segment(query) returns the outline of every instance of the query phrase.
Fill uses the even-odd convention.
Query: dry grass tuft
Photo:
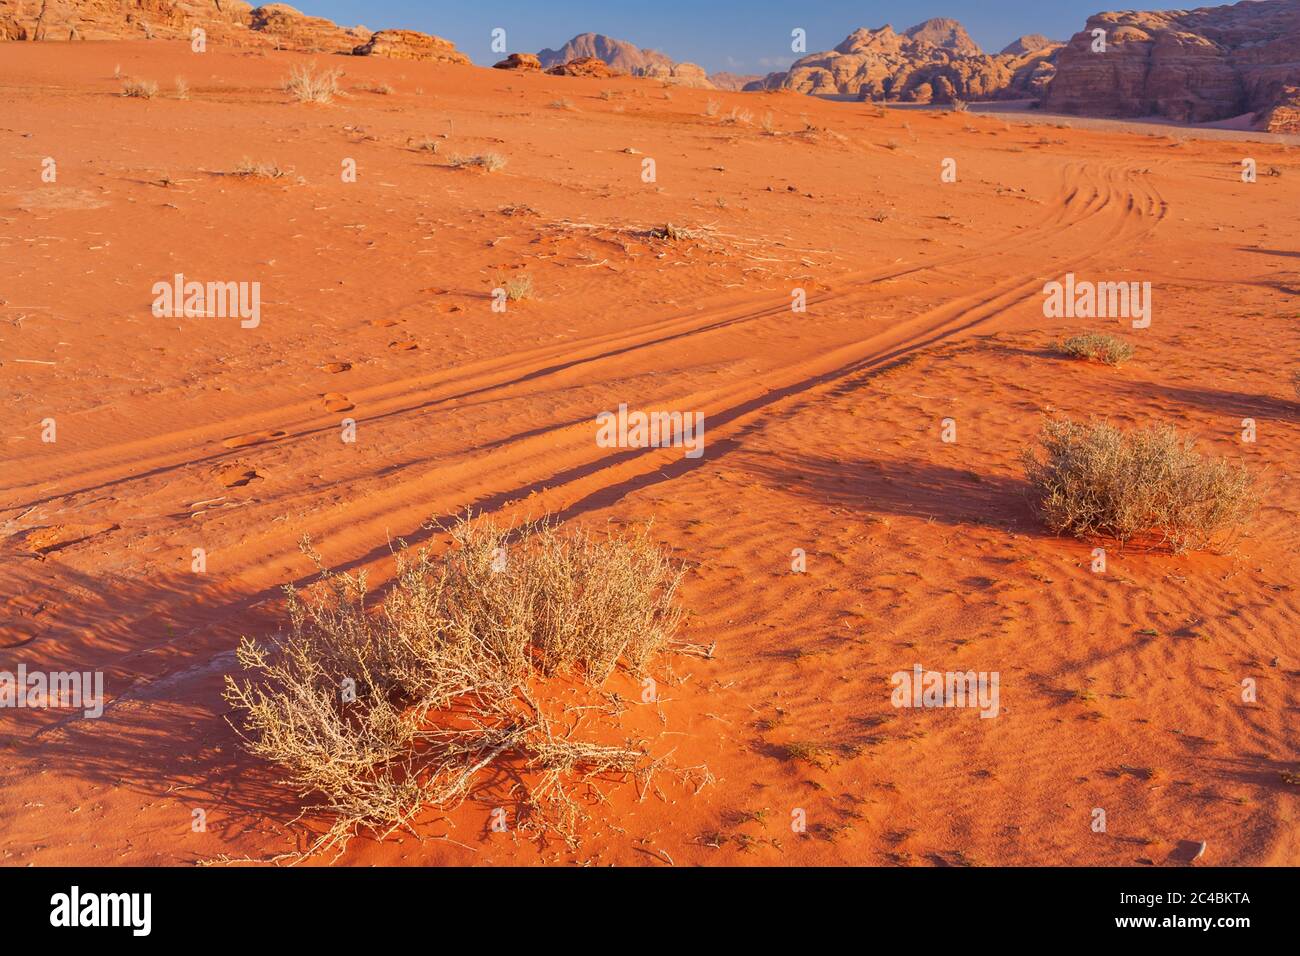
[[[327,104],[332,102],[334,97],[343,93],[338,83],[342,75],[342,70],[324,70],[319,73],[315,72],[315,63],[294,67],[283,83],[283,89],[300,102]]]
[[[273,161],[266,161],[256,162],[246,157],[232,170],[232,175],[245,178],[255,178],[272,180],[282,178],[286,173]]]
[[[123,96],[136,98],[151,99],[158,94],[158,85],[155,81],[132,78],[123,81]]]
[[[534,289],[532,277],[525,273],[512,276],[499,275],[496,281],[496,288],[503,290],[510,301],[517,301],[532,298],[534,294]]]
[[[441,557],[404,548],[396,555],[397,577],[380,609],[368,608],[366,577],[322,570],[319,590],[310,596],[288,588],[289,631],[266,645],[245,638],[237,653],[243,674],[226,676],[225,698],[236,712],[240,734],[250,752],[276,765],[301,796],[314,796],[334,823],[304,854],[343,848],[362,829],[385,836],[407,828],[424,808],[456,806],[469,793],[478,776],[499,761],[513,760],[535,780],[525,791],[526,829],[559,831],[573,845],[584,813],[568,787],[599,774],[635,775],[644,784],[660,765],[638,746],[605,746],[576,738],[579,723],[554,716],[555,702],[536,697],[539,679],[569,673],[596,687],[620,666],[637,675],[668,644],[681,616],[675,601],[681,572],[643,531],[600,537],[584,531],[563,535],[549,522],[511,529],[463,518],[451,530],[453,547]],[[306,540],[302,547],[321,566]]]
[[[701,238],[698,231],[676,226],[669,221],[664,227],[650,230],[650,237],[667,241],[689,241]]]
[[[488,172],[493,172],[504,168],[507,164],[506,158],[495,152],[466,156],[456,154],[450,157],[449,164],[455,168],[480,168]]]
[[[190,88],[187,80],[183,77],[177,76],[174,81],[176,98],[180,100],[188,100]]]
[[[1066,339],[1057,344],[1058,351],[1065,355],[1078,359],[1093,360],[1112,366],[1117,366],[1131,359],[1135,351],[1132,345],[1116,337],[1099,333],[1087,333]]]
[[[1045,422],[1040,437],[1045,460],[1029,449],[1024,456],[1027,476],[1035,494],[1035,503],[1048,527],[1058,533],[1110,536],[1122,542],[1148,536],[1178,552],[1205,548],[1242,528],[1258,507],[1257,478],[1243,465],[1202,458],[1193,448],[1193,440],[1167,425],[1125,432],[1105,423],[1082,424],[1061,418]]]

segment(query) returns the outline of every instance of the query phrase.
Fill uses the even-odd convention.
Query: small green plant
[[[1087,333],[1068,338],[1060,342],[1057,347],[1060,352],[1073,358],[1096,361],[1113,366],[1117,366],[1131,359],[1135,351],[1132,345],[1116,337],[1099,333]]]

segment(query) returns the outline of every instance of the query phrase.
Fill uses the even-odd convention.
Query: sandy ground
[[[53,710],[0,710],[0,853],[5,864],[188,864],[220,855],[263,857],[303,845],[297,799],[237,746],[219,691],[239,636],[272,633],[283,616],[281,585],[311,577],[296,541],[307,532],[330,564],[388,578],[392,540],[441,542],[423,523],[470,506],[510,519],[547,514],[596,526],[654,521],[654,536],[687,565],[685,640],[717,646],[713,660],[681,656],[656,665],[662,699],[601,723],[612,737],[636,736],[680,767],[708,766],[711,786],[663,775],[649,793],[610,779],[583,792],[592,816],[580,848],[489,830],[490,810],[511,805],[510,780],[494,774],[457,810],[421,822],[422,839],[354,840],[340,864],[1168,864],[1205,840],[1207,864],[1300,864],[1296,790],[1280,774],[1298,769],[1296,677],[1300,675],[1299,407],[1288,378],[1300,352],[1295,303],[1300,284],[1300,154],[1285,145],[1186,140],[1161,127],[1142,134],[1034,126],[993,116],[888,111],[791,95],[667,90],[650,81],[567,79],[325,56],[354,93],[325,107],[292,103],[279,83],[304,56],[123,43],[6,45],[0,68],[0,383],[7,411],[0,478],[0,668],[103,670],[109,702],[97,721]],[[1266,471],[1267,501],[1249,535],[1228,553],[1178,556],[1110,546],[1107,573],[1091,572],[1093,543],[1046,535],[1027,506],[1019,455],[1048,413],[1186,426],[1206,448]],[[620,404],[706,413],[706,454],[596,446],[594,416]],[[1041,286],[1070,272],[1097,280],[1153,283],[1154,322],[1043,318]],[[262,282],[261,326],[245,330],[236,318],[155,319],[151,286],[178,271],[190,278]],[[889,675],[914,666],[1000,673],[1002,714],[892,707]],[[1120,331],[1139,348],[1120,370],[1062,360],[1050,348],[1063,333]],[[494,314],[489,290],[516,273],[531,276],[536,295]],[[491,150],[509,159],[496,173],[450,167],[448,157]],[[123,99],[116,69],[161,83],[158,99]],[[279,163],[286,177],[252,182],[230,175],[244,158]],[[666,243],[647,234],[668,222],[699,231],[697,240]],[[1243,155],[1282,174],[1240,182]],[[609,687],[639,702],[639,684],[620,674]],[[944,157],[958,161],[958,183],[939,182]],[[792,288],[807,289],[808,313],[791,313]],[[1243,418],[1256,419],[1258,442],[1240,442]],[[342,418],[357,420],[357,442],[340,440]],[[43,158],[57,160],[57,182],[40,181]],[[193,548],[206,550],[207,573],[191,572]],[[956,421],[957,442],[941,442],[941,420]]]

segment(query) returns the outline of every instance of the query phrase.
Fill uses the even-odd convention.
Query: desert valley
[[[337,27],[284,9],[151,3],[38,4],[0,1],[0,377],[6,415],[0,493],[0,672],[99,674],[103,689],[94,718],[14,687],[0,714],[0,861],[7,865],[450,865],[1293,866],[1299,863],[1300,491],[1300,221],[1300,83],[1249,34],[1258,15],[1300,50],[1300,3],[1245,4],[1176,21],[1098,13],[1076,36],[984,54],[947,25],[858,30],[837,51],[797,53],[781,74],[725,77],[599,36],[482,67],[440,38]],[[391,627],[412,647],[400,563],[424,548],[431,563],[481,548],[484,595],[526,566],[540,590],[572,570],[553,536],[587,535],[593,619],[629,597],[630,643],[529,658],[498,697],[449,676],[408,732],[413,749],[341,784],[329,811],[296,764],[265,759],[281,726],[258,721],[253,642],[291,633]],[[1052,522],[1029,456],[1042,455],[1045,424],[1066,419],[1132,431],[1168,425],[1251,482],[1256,507],[1214,540],[1092,533]],[[359,670],[324,728],[366,726],[377,739],[411,715],[409,668],[392,686]],[[946,706],[923,693],[928,673],[978,675],[978,706]],[[354,812],[376,773],[399,806],[389,826]],[[363,574],[369,594],[356,616],[303,609],[350,601]],[[1123,353],[1083,359],[1063,342],[1088,335]],[[1094,22],[1116,48],[1092,55]],[[368,644],[368,667],[399,667]]]

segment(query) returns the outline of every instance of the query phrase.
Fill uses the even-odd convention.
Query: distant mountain
[[[963,56],[978,56],[983,52],[958,21],[945,18],[932,18],[914,26],[905,31],[904,36],[917,43],[922,43],[948,50]]]
[[[544,70],[582,57],[594,57],[602,60],[613,69],[632,74],[651,66],[673,66],[674,62],[667,56],[654,50],[640,48],[631,43],[595,33],[583,33],[574,37],[558,50],[546,49],[539,51],[537,55]]]
[[[985,55],[959,22],[937,17],[898,33],[889,24],[877,29],[859,28],[831,51],[810,54],[795,62],[788,71],[772,74],[746,86],[746,90],[785,89],[814,94],[850,94],[866,100],[947,103],[957,100],[978,100],[1040,97],[1054,73],[1053,60],[1061,45],[1035,42],[1038,38],[1022,38],[997,56]]]
[[[644,76],[683,86],[714,88],[704,69],[693,63],[678,63],[658,51],[640,48],[629,42],[594,33],[585,33],[574,37],[558,50],[543,49],[537,55],[545,71],[577,59],[594,58],[601,60],[615,71],[637,76]]]
[[[1054,41],[1041,34],[1030,34],[1019,37],[1000,51],[1000,55],[1011,55],[1018,56],[1032,53],[1053,45],[1059,46],[1063,45]]]
[[[737,74],[730,72],[724,71],[711,74],[708,77],[713,86],[720,90],[737,91],[741,90],[748,84],[762,80],[762,76],[757,74]]]

